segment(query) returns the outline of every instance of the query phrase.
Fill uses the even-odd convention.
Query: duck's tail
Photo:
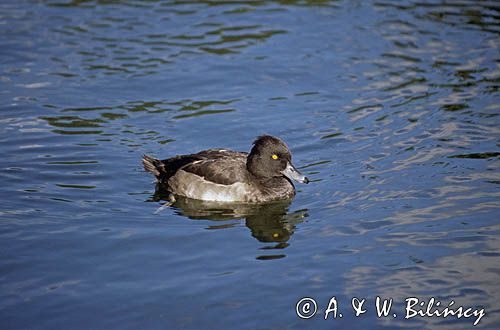
[[[157,180],[160,180],[161,178],[165,173],[165,166],[162,161],[156,158],[147,155],[143,155],[142,161],[145,171],[150,172],[155,176]]]

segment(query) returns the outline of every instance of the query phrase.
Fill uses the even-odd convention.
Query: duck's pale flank
[[[145,170],[154,174],[159,188],[174,194],[200,200],[226,202],[238,202],[255,203],[289,199],[295,195],[295,189],[292,180],[308,184],[308,178],[301,174],[293,165],[291,159],[291,152],[284,142],[274,136],[264,135],[257,138],[254,142],[250,153],[240,152],[224,149],[209,149],[194,154],[182,155],[162,160],[145,155],[142,160]]]

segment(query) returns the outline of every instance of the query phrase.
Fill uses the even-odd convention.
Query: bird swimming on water
[[[250,153],[240,152],[224,149],[210,149],[193,154],[174,156],[163,161],[144,154],[142,161],[145,170],[154,174],[157,180],[158,188],[165,190],[172,194],[200,200],[226,202],[260,203],[293,198],[296,189],[290,180],[294,180],[303,183],[308,183],[309,179],[300,173],[293,165],[291,161],[291,152],[284,142],[274,136],[262,135],[255,140]]]

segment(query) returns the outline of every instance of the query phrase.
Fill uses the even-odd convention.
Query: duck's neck
[[[266,178],[259,178],[258,180],[260,187],[259,188],[263,195],[270,196],[274,197],[274,199],[278,199],[291,198],[295,195],[295,189],[294,185],[290,181],[290,180],[285,177],[268,177]]]

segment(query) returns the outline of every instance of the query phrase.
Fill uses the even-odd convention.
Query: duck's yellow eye
[[[277,160],[279,158],[278,155],[274,154],[272,155],[272,159]]]

